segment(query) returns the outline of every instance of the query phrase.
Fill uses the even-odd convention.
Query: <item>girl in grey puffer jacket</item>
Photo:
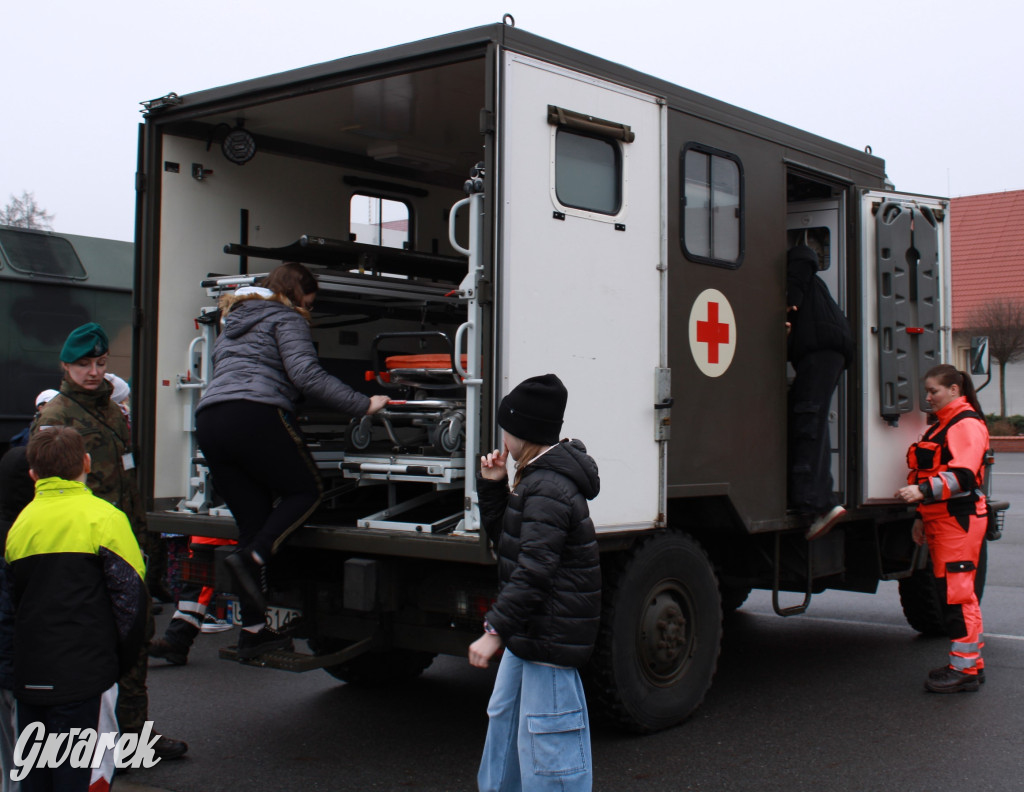
[[[195,419],[197,440],[209,467],[214,488],[223,497],[239,528],[239,549],[225,561],[240,599],[242,626],[237,655],[244,660],[289,645],[290,639],[264,626],[265,601],[259,581],[261,569],[290,533],[303,524],[319,503],[323,492],[320,478],[295,420],[295,405],[300,396],[314,396],[340,412],[356,415],[377,413],[388,401],[388,396],[360,394],[323,369],[316,354],[307,320],[318,288],[314,276],[299,263],[286,263],[273,270],[261,286],[241,289],[222,301],[223,331],[212,349],[213,378],[198,406]]]

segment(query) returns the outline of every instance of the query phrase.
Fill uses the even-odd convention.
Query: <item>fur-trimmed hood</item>
[[[299,313],[309,323],[311,316],[309,311],[299,306],[295,306],[287,296],[259,286],[244,286],[229,294],[222,295],[218,302],[218,307],[221,311],[222,321],[233,311],[243,303],[255,300],[270,302],[276,302]],[[236,333],[244,331],[236,330]]]

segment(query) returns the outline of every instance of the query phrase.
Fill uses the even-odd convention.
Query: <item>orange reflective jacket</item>
[[[981,490],[984,477],[984,456],[989,444],[987,427],[982,416],[973,410],[965,397],[960,396],[936,413],[938,420],[917,443],[910,446],[907,457],[909,470],[908,484],[925,485],[930,493],[918,509],[923,517],[944,514],[985,514],[985,498]]]

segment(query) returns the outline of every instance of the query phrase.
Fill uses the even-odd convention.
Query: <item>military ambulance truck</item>
[[[324,502],[275,559],[269,579],[271,617],[298,638],[297,651],[263,655],[260,664],[299,671],[318,667],[347,682],[379,682],[418,675],[438,653],[464,654],[496,592],[495,558],[480,527],[475,475],[480,454],[502,443],[495,412],[500,398],[525,377],[555,371],[570,391],[563,433],[583,439],[600,466],[602,492],[592,504],[605,579],[603,627],[588,673],[588,690],[598,704],[628,728],[650,732],[680,722],[700,704],[716,671],[724,612],[737,608],[753,588],[770,590],[781,615],[799,613],[825,588],[873,593],[881,580],[899,579],[910,624],[924,631],[940,629],[920,550],[910,540],[912,513],[891,498],[905,479],[905,451],[926,426],[919,376],[951,355],[948,200],[894,192],[881,159],[517,29],[508,21],[201,92],[145,101],[138,178],[136,421],[150,529],[174,534],[232,537],[236,530],[193,438],[194,407],[210,377],[219,295],[255,281],[283,261],[303,261],[320,279],[312,329],[322,365],[366,393],[388,393],[393,402],[375,417],[344,416],[306,402],[298,415],[326,485]],[[825,279],[856,330],[857,359],[841,381],[831,418],[833,475],[849,517],[819,541],[805,540],[806,521],[786,511],[786,253],[796,243],[817,249]],[[218,569],[196,557],[191,566],[200,577]]]
[[[59,389],[62,376],[58,355],[70,330],[91,320],[102,324],[111,342],[108,370],[128,380],[131,372],[132,320],[133,245],[128,242],[0,225],[0,383],[0,454],[5,450],[10,439],[29,426],[35,412],[33,401],[42,390]]]

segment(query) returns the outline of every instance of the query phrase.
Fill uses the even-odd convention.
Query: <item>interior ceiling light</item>
[[[226,159],[238,165],[243,165],[254,157],[257,149],[255,140],[252,134],[243,128],[243,123],[240,119],[236,126],[228,132],[221,144],[222,152]]]

